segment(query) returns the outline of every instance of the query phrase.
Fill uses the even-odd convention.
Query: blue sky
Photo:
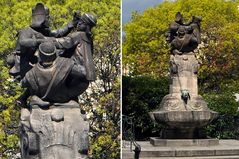
[[[134,11],[143,12],[146,8],[155,6],[156,5],[157,5],[163,1],[164,0],[122,0],[122,23],[124,24],[130,20],[131,18],[131,13]]]

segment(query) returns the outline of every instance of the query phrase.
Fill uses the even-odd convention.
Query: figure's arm
[[[175,49],[172,51],[174,55],[178,55],[176,54],[181,55],[183,54],[183,53],[176,49]]]
[[[191,25],[187,26],[185,26],[185,28],[188,34],[191,34],[193,31],[193,29]]]
[[[30,97],[31,93],[30,95],[30,90],[26,88],[21,95],[17,100],[17,104],[18,104],[23,107],[27,108],[28,107],[27,104],[27,99]]]
[[[67,25],[60,29],[56,30],[50,32],[50,36],[56,37],[57,38],[65,36],[69,34],[74,27],[76,27],[77,24],[80,18],[80,11],[78,11],[74,13],[73,20],[70,21]]]
[[[25,76],[21,81],[21,86],[24,88],[29,88],[30,86],[30,85],[27,79],[26,78]]]
[[[74,26],[72,21],[70,21],[67,25],[62,28],[59,28],[61,29],[51,31],[49,36],[56,37],[57,38],[65,36],[70,33]]]
[[[40,33],[34,34],[35,39],[34,37],[33,39],[33,33],[28,30],[20,30],[18,33],[18,42],[20,45],[20,46],[29,48],[36,47],[41,43],[47,40],[47,38]]]
[[[168,31],[166,35],[167,39],[167,41],[172,42],[176,35],[177,35],[177,31],[179,27],[179,24],[175,23],[177,22],[172,22],[169,26]]]
[[[74,65],[71,71],[70,75],[74,78],[74,77],[77,78],[85,78],[86,76],[86,71],[84,66],[77,64],[78,65]]]
[[[176,33],[179,27],[179,24],[175,23],[177,22],[172,22],[169,27],[170,32]]]
[[[54,41],[57,48],[60,49],[69,49],[74,47],[78,44],[79,44],[81,40],[80,36],[81,36],[79,32],[76,32],[66,37],[60,38],[56,38],[56,40]]]
[[[61,38],[56,38],[56,40],[54,42],[57,49],[69,49],[73,47],[74,45],[74,43],[70,37],[65,37]]]
[[[38,45],[37,40],[38,39],[34,39],[33,40],[32,35],[29,31],[25,30],[20,30],[18,33],[18,42],[20,45],[21,46],[29,48],[32,47],[36,47]]]

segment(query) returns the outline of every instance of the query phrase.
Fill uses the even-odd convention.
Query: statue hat
[[[183,17],[181,13],[179,12],[177,12],[175,18],[176,18],[175,21],[178,22],[182,22],[183,21]]]
[[[177,34],[181,34],[181,35],[186,33],[186,30],[184,26],[180,26],[177,32],[179,33]]]
[[[97,20],[95,16],[93,14],[89,13],[86,13],[81,16],[83,17],[81,17],[84,22],[89,25],[93,27],[94,26],[96,26]]]
[[[197,23],[202,21],[202,18],[199,16],[193,16],[193,20],[191,21],[196,22],[197,22]]]
[[[41,43],[39,46],[39,55],[41,60],[44,61],[51,61],[55,59],[56,57],[56,48],[54,44],[55,43],[49,42],[43,42],[45,43]]]

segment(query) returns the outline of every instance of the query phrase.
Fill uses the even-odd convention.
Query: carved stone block
[[[38,159],[70,159],[87,158],[88,147],[89,145],[88,140],[89,124],[86,120],[84,114],[82,114],[78,104],[76,102],[74,106],[70,105],[63,105],[59,106],[53,105],[48,109],[44,109],[34,106],[26,113],[21,115],[29,114],[28,119],[30,120],[26,121],[30,124],[25,124],[26,120],[22,120],[20,129],[21,133],[21,138],[22,158],[25,159],[31,158]],[[23,111],[27,111],[26,109]]]

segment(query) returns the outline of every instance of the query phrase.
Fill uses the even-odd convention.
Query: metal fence
[[[134,126],[133,117],[125,116],[127,115],[122,115],[122,135],[123,141],[124,141],[128,141],[130,144],[130,151],[132,151],[136,152],[135,153],[134,157],[135,159],[139,159],[139,154],[140,156],[141,149],[140,145],[136,142],[135,137]],[[122,146],[125,147],[124,142]],[[133,146],[134,146],[134,150],[133,150]]]

